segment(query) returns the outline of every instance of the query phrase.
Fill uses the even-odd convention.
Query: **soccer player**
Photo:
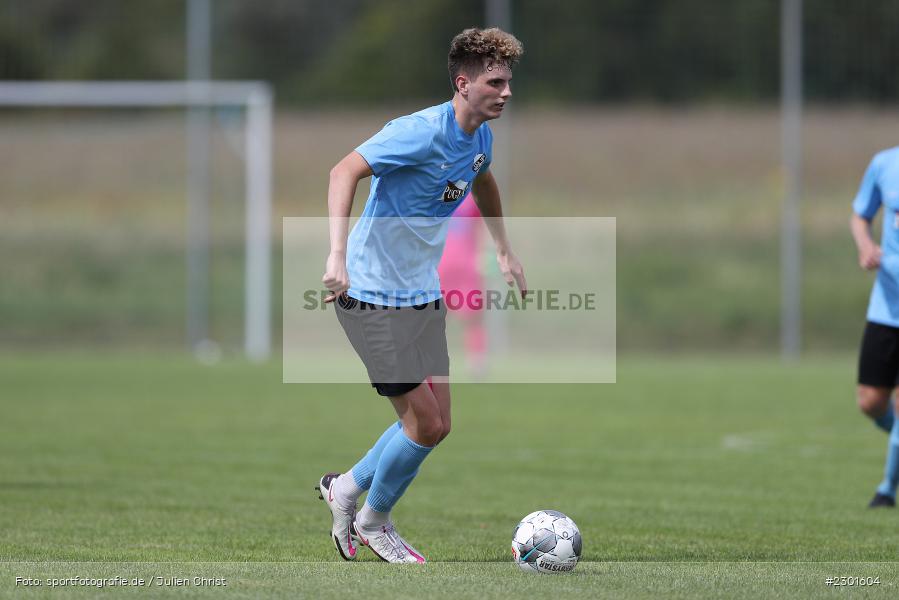
[[[899,421],[895,417],[897,410],[894,392],[899,382],[899,146],[876,154],[867,169],[854,202],[850,228],[857,247],[860,267],[866,270],[878,270],[870,298],[859,360],[857,398],[859,407],[879,427],[889,433],[884,477],[868,507],[895,507],[897,486],[899,482]],[[881,244],[874,243],[871,233],[871,222],[882,206],[884,210]]]
[[[394,563],[424,563],[424,556],[398,534],[391,519],[391,511],[418,472],[423,460],[450,431],[449,363],[445,333],[446,309],[442,301],[437,270],[450,218],[471,186],[496,246],[498,264],[508,285],[517,284],[523,295],[527,289],[523,269],[512,250],[503,225],[499,191],[489,168],[492,158],[492,134],[486,122],[500,117],[511,96],[512,67],[524,52],[518,39],[500,29],[465,29],[452,40],[447,62],[453,91],[452,100],[391,121],[383,129],[340,161],[331,171],[328,198],[331,248],[323,279],[341,326],[365,365],[374,389],[389,399],[400,421],[391,425],[349,472],[324,474],[317,486],[332,515],[331,537],[342,559],[353,560],[357,554],[354,538],[370,548],[380,559]],[[361,218],[348,236],[348,220],[357,183],[373,175],[370,193]],[[368,490],[363,507],[357,512],[357,501]]]

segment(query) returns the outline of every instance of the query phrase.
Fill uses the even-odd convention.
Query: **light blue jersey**
[[[373,170],[370,194],[361,217],[349,235],[347,251],[347,268],[350,281],[348,296],[374,304],[393,306],[410,306],[431,302],[441,297],[437,268],[441,258],[451,215],[460,204],[478,174],[487,170],[492,159],[492,133],[485,122],[470,136],[457,124],[452,103],[447,102],[389,122],[383,129],[356,149]]]
[[[853,209],[856,214],[868,220],[873,219],[880,207],[884,207],[881,247],[883,254],[881,262],[870,298],[866,320],[873,322],[899,328],[899,146],[881,152],[874,156],[865,174],[858,193],[853,204]]]

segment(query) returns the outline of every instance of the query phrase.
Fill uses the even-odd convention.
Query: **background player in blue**
[[[450,395],[445,333],[445,308],[441,304],[437,272],[450,217],[470,188],[494,238],[499,266],[509,286],[517,283],[523,295],[527,289],[522,267],[512,251],[503,226],[499,191],[489,168],[492,157],[492,134],[486,122],[499,117],[511,96],[512,67],[523,53],[521,43],[512,35],[495,28],[483,30],[469,28],[452,39],[447,61],[454,95],[450,101],[394,120],[338,163],[331,171],[328,198],[331,248],[323,280],[344,331],[363,360],[378,394],[389,397],[398,418],[348,473],[328,473],[318,482],[321,494],[332,514],[332,538],[340,555],[348,561],[356,557],[355,537],[386,561],[400,563],[424,562],[424,556],[396,532],[390,517],[391,509],[408,487],[426,456],[450,432]],[[348,219],[358,181],[373,174],[371,189],[362,217],[348,236]],[[413,334],[397,333],[396,321],[411,321]],[[364,352],[375,336],[382,349],[369,355]],[[357,512],[357,500],[368,489],[365,505]],[[390,310],[359,310],[367,305],[388,306]],[[382,339],[409,334],[408,340]],[[395,321],[385,326],[385,314]],[[425,385],[427,377],[442,376]],[[399,362],[400,374],[392,370]]]
[[[870,503],[870,507],[894,507],[899,473],[899,422],[894,418],[897,412],[896,399],[892,397],[899,382],[899,147],[879,152],[871,161],[854,202],[851,220],[851,231],[857,247],[860,266],[866,270],[878,270],[871,294],[867,314],[867,322],[860,350],[857,396],[859,407],[882,429],[889,433],[884,478]],[[875,242],[871,234],[871,222],[882,207],[883,213],[881,244]]]

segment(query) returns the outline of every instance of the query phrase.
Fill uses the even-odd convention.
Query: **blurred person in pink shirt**
[[[449,229],[441,261],[438,267],[439,279],[449,314],[460,321],[464,329],[464,344],[469,373],[476,379],[483,377],[486,371],[487,340],[483,309],[485,282],[481,267],[481,241],[483,229],[482,216],[472,195],[468,194],[450,219]]]

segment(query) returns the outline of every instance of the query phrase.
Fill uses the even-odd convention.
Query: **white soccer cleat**
[[[352,539],[352,527],[356,508],[355,503],[349,511],[341,508],[334,496],[334,484],[340,473],[327,473],[321,479],[316,489],[320,492],[320,497],[327,505],[332,515],[332,525],[331,534],[332,540],[341,557],[347,561],[355,560],[357,551]]]
[[[353,534],[363,544],[369,547],[375,555],[382,560],[391,563],[403,564],[404,563],[419,564],[427,562],[423,555],[401,537],[395,529],[393,523],[389,521],[386,525],[380,526],[373,529],[366,529],[354,520],[353,525]]]

